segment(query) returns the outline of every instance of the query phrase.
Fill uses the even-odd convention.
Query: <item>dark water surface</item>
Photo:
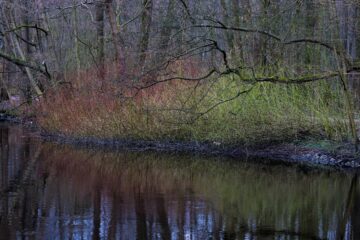
[[[21,126],[0,123],[0,239],[177,239],[360,239],[360,193],[356,178],[351,174],[308,171],[278,166],[268,167],[243,163],[237,163],[222,159],[214,158],[180,156],[152,153],[130,153],[88,150],[40,142],[38,138],[31,137]]]

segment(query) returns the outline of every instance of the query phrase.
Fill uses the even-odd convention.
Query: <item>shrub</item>
[[[94,136],[104,138],[165,139],[205,141],[218,141],[226,143],[242,143],[249,144],[294,139],[304,135],[320,136],[338,140],[348,139],[348,129],[345,116],[342,92],[340,86],[334,81],[325,81],[300,85],[281,85],[269,83],[258,83],[254,85],[242,82],[231,77],[211,78],[200,81],[171,81],[160,83],[139,90],[133,87],[154,83],[155,77],[150,75],[133,81],[119,80],[111,72],[111,65],[107,70],[107,79],[102,81],[97,78],[96,70],[90,70],[80,73],[78,80],[72,80],[72,87],[65,86],[55,91],[49,91],[46,95],[35,107],[39,124],[48,131],[62,133],[73,136]],[[251,91],[235,98],[238,92],[245,91],[252,87]]]

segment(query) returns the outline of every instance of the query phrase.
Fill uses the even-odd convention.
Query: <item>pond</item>
[[[360,239],[360,194],[357,177],[353,174],[330,171],[311,170],[299,167],[269,166],[213,157],[207,157],[149,152],[120,152],[79,148],[45,142],[19,125],[0,123],[0,239],[195,239]]]

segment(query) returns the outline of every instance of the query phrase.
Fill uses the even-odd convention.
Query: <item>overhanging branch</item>
[[[258,82],[267,82],[281,84],[301,84],[323,80],[328,79],[339,76],[339,72],[331,72],[323,74],[308,76],[303,76],[296,78],[286,78],[278,76],[275,76],[258,78],[240,79],[243,81],[248,82],[260,83]]]

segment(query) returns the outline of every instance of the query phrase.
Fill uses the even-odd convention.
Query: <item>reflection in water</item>
[[[353,177],[342,173],[308,172],[282,167],[268,167],[215,159],[147,153],[104,152],[40,143],[36,138],[32,138],[18,126],[11,126],[2,124],[0,131],[0,239],[360,239],[360,224],[359,187],[357,176]]]

